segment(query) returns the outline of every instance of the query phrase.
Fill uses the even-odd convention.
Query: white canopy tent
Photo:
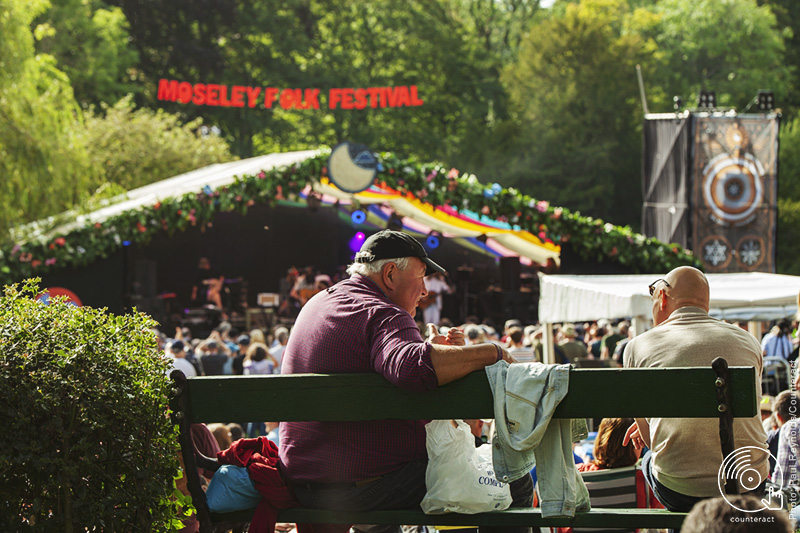
[[[652,303],[647,286],[664,274],[639,275],[543,275],[540,279],[539,319],[551,331],[550,325],[557,323],[603,319],[632,318],[634,332],[641,333],[651,321]],[[800,293],[800,276],[754,272],[729,274],[708,274],[710,289],[710,314],[717,318],[740,321],[774,320],[794,315],[798,312],[797,300]],[[545,334],[546,359],[552,351],[552,336]]]

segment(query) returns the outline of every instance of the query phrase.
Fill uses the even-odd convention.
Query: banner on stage
[[[779,121],[777,116],[741,116],[737,117],[699,116],[695,118],[690,205],[694,206],[693,215],[693,250],[702,261],[707,272],[743,272],[752,271],[775,272],[775,239],[777,220],[777,166]]]

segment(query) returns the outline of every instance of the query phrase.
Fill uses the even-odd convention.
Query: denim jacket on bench
[[[544,365],[532,363],[507,364],[504,360],[485,368],[494,397],[495,433],[493,440],[493,464],[498,480],[510,482],[529,474],[532,467],[537,464],[542,517],[574,516],[575,512],[590,509],[588,490],[575,466],[572,451],[572,442],[586,436],[585,420],[557,419],[551,419],[556,407],[568,392],[569,365]]]

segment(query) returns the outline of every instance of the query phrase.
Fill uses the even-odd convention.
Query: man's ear
[[[665,310],[667,306],[667,295],[665,290],[660,291],[658,298],[659,300],[659,307],[661,310]]]
[[[391,290],[394,288],[393,279],[397,272],[397,266],[393,263],[389,263],[382,269],[382,280],[384,284],[387,288]]]

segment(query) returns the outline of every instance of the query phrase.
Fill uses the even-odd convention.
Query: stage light
[[[354,224],[363,224],[366,220],[366,212],[361,209],[355,209],[351,214],[351,219]]]
[[[702,108],[709,109],[716,108],[716,99],[715,92],[709,91],[701,90],[699,94],[697,102],[698,108]]]
[[[757,96],[757,104],[760,111],[766,111],[774,109],[774,95],[772,91],[765,91],[759,90]]]
[[[353,236],[349,242],[349,247],[352,252],[357,253],[361,248],[366,238],[364,233],[359,231]]]
[[[440,234],[432,230],[428,235],[425,242],[427,247],[432,250],[438,248],[440,241]]]
[[[392,214],[387,221],[386,228],[387,229],[395,231],[402,231],[403,227],[402,217],[401,217],[396,213],[392,213]]]

